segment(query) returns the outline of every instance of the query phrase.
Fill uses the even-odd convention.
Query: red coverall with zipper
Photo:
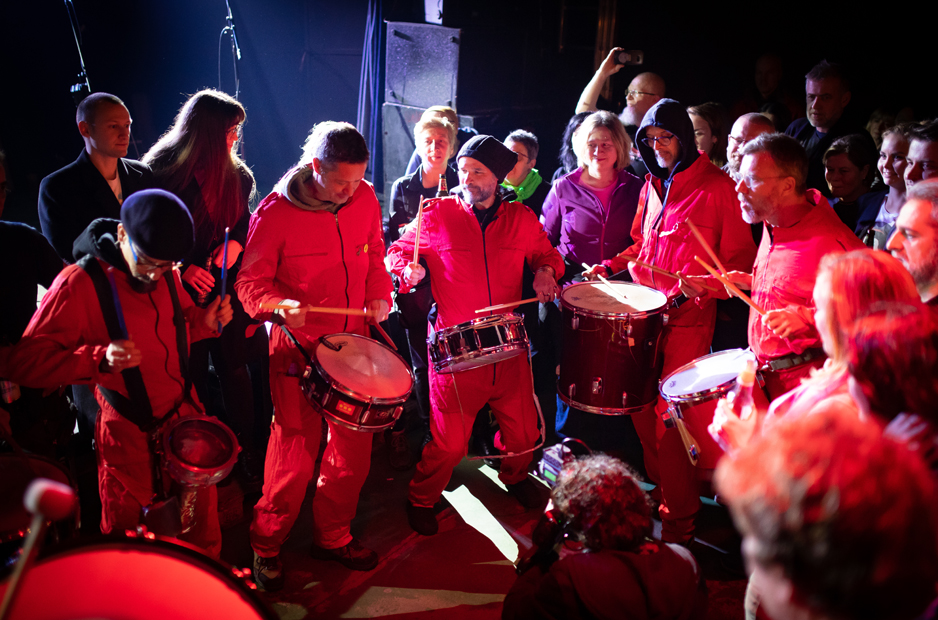
[[[277,190],[266,197],[253,214],[236,289],[247,313],[260,320],[270,320],[274,311],[261,308],[261,304],[275,304],[287,298],[315,306],[363,309],[368,301],[383,299],[390,305],[391,280],[383,264],[384,248],[380,207],[371,184],[363,180],[350,200],[336,212],[303,210]],[[251,545],[261,557],[277,556],[296,519],[313,473],[320,443],[322,417],[305,401],[298,378],[308,362],[279,328],[273,328],[270,339],[270,381],[275,412],[266,460],[263,497],[255,507],[251,531]],[[372,434],[347,429],[328,420],[329,436],[313,501],[314,543],[328,550],[344,546],[353,540],[348,528],[356,510],[359,493],[369,470]],[[364,317],[332,314],[308,314],[305,326],[291,331],[311,355],[321,335],[344,332],[367,335]]]
[[[707,275],[706,271],[694,258],[695,254],[710,263],[706,252],[690,230],[686,220],[691,220],[728,270],[750,271],[756,254],[750,226],[743,221],[733,182],[704,156],[699,156],[687,169],[675,174],[668,191],[660,179],[649,174],[641,194],[632,233],[635,244],[604,264],[616,272],[626,269],[633,258],[670,271],[694,275]],[[684,542],[693,530],[693,518],[699,508],[695,469],[690,463],[677,430],[666,431],[661,416],[667,409],[667,403],[659,396],[653,411],[651,407],[631,416],[643,447],[646,469],[653,480],[660,482],[664,502],[660,509],[663,525],[663,538],[668,542]],[[667,310],[670,319],[662,334],[663,366],[661,377],[648,377],[654,382],[666,376],[681,366],[709,353],[716,319],[716,298],[703,296]],[[680,296],[680,285],[677,280],[654,273],[646,268],[633,265],[630,269],[633,281],[663,292],[670,300]],[[710,420],[693,418],[701,413],[692,409],[684,420],[704,450],[720,450],[705,432]],[[652,190],[660,196],[664,209],[650,209],[647,197]]]
[[[478,308],[521,300],[522,274],[525,262],[533,271],[547,265],[554,269],[557,279],[563,274],[564,264],[560,255],[551,245],[533,211],[518,202],[501,202],[484,233],[470,205],[454,196],[428,203],[424,209],[420,239],[420,257],[426,259],[432,288],[438,305],[437,331],[483,316],[475,313]],[[430,368],[432,441],[426,445],[410,487],[409,499],[415,506],[433,507],[448,483],[453,469],[466,454],[468,441],[475,415],[484,404],[489,404],[500,426],[500,447],[509,452],[520,452],[534,447],[538,432],[530,368],[527,356],[520,356],[459,373],[439,374]],[[400,275],[412,259],[416,233],[412,228],[389,248],[389,265],[394,273]],[[499,477],[504,484],[515,484],[524,480],[531,453],[502,459]]]

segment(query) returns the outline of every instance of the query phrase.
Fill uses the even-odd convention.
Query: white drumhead
[[[708,391],[735,380],[743,369],[747,360],[755,360],[755,355],[751,351],[740,349],[733,349],[712,354],[699,358],[674,372],[662,382],[661,391],[665,397],[674,397]]]
[[[341,349],[337,352],[321,343],[316,350],[317,361],[330,376],[347,388],[361,394],[380,399],[395,398],[405,395],[411,390],[413,379],[404,361],[391,350],[373,340],[358,335],[342,333],[327,336],[328,341]]]
[[[608,284],[601,282],[583,282],[569,286],[561,293],[561,298],[567,305],[590,312],[609,314],[632,314],[653,311],[663,307],[667,301],[667,297],[659,291],[633,283],[612,281]],[[617,299],[616,294],[628,301],[627,305]],[[611,294],[610,287],[615,291],[616,295]]]

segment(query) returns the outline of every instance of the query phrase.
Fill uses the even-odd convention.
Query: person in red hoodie
[[[706,270],[693,259],[695,255],[706,256],[705,250],[691,232],[688,221],[692,221],[727,269],[749,271],[757,252],[750,228],[742,219],[732,180],[696,149],[693,125],[685,107],[673,99],[662,99],[648,111],[636,136],[636,142],[649,173],[641,193],[631,235],[635,243],[618,255],[586,271],[589,278],[605,272],[609,275],[628,269],[634,282],[657,290],[667,295],[669,320],[664,329],[661,345],[663,352],[662,377],[697,358],[709,353],[716,319],[716,299],[701,289],[685,295],[678,280],[660,275],[629,261],[635,259],[675,273],[706,275]],[[667,411],[667,402],[660,398],[631,416],[643,448],[646,471],[651,479],[660,484],[663,501],[659,510],[663,525],[662,538],[665,542],[684,543],[693,538],[694,518],[700,506],[694,468],[690,463],[677,429],[666,430],[661,416]]]
[[[557,279],[564,271],[563,257],[552,246],[533,211],[520,203],[503,200],[498,185],[517,163],[517,155],[493,137],[480,135],[465,143],[457,156],[460,182],[455,195],[425,205],[419,241],[413,228],[389,248],[388,267],[412,287],[426,276],[427,268],[412,262],[415,246],[419,244],[419,257],[426,260],[438,309],[436,331],[481,317],[474,310],[522,299],[522,271],[526,265],[535,273],[533,288],[542,303],[553,300],[558,290]],[[439,373],[430,367],[431,440],[425,447],[409,490],[408,519],[412,529],[427,536],[437,533],[438,525],[433,509],[450,479],[453,469],[466,454],[469,435],[477,412],[488,402],[500,426],[495,445],[514,455],[502,459],[499,478],[526,508],[533,508],[541,501],[533,482],[526,477],[537,435],[537,420],[530,367],[526,356],[518,356],[458,373]]]
[[[363,136],[349,123],[326,122],[316,125],[307,139],[302,160],[281,179],[274,191],[263,200],[251,219],[242,265],[235,288],[247,313],[256,319],[284,324],[308,352],[322,335],[342,332],[367,336],[365,319],[361,316],[307,313],[308,306],[366,309],[379,321],[387,319],[392,284],[383,262],[385,252],[380,207],[372,185],[363,179],[370,155]],[[255,553],[254,571],[257,584],[270,591],[283,588],[284,578],[279,552],[297,517],[316,464],[322,430],[322,417],[309,405],[300,389],[300,377],[307,363],[305,357],[279,328],[270,337],[270,383],[275,412],[266,460],[263,497],[255,507],[250,540]],[[313,501],[314,531],[313,557],[336,561],[354,570],[371,570],[378,564],[378,556],[351,536],[350,527],[362,485],[369,471],[372,435],[343,427],[328,420],[329,437]],[[271,311],[270,305],[288,306],[294,309]]]

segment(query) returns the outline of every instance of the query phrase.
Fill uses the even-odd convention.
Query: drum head
[[[604,314],[621,315],[651,312],[662,308],[667,302],[667,297],[659,291],[633,283],[611,281],[608,286],[602,282],[583,282],[569,286],[561,294],[561,300],[566,306],[594,314]],[[609,285],[620,296],[630,303],[624,304],[610,292]]]
[[[338,352],[322,344],[318,345],[315,352],[316,361],[330,377],[352,391],[378,399],[393,399],[407,394],[413,388],[413,379],[406,364],[401,357],[385,346],[373,340],[353,334],[343,333],[326,336],[328,342],[339,348]]]
[[[734,382],[744,367],[747,360],[755,360],[755,356],[751,351],[740,349],[733,349],[704,356],[676,370],[663,380],[661,386],[661,393],[667,399],[678,399],[690,395],[713,390],[727,384]]]
[[[170,446],[173,454],[186,465],[206,469],[214,469],[224,466],[236,450],[227,432],[223,429],[208,419],[196,418],[183,420],[172,429],[170,440]]]

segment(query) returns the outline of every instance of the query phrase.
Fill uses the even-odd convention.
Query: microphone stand
[[[225,0],[227,12],[226,17],[226,26],[220,31],[218,46],[218,89],[222,91],[221,80],[221,43],[223,38],[226,33],[230,34],[233,65],[234,80],[235,86],[234,98],[239,101],[240,93],[240,79],[238,69],[238,63],[241,59],[241,51],[238,42],[232,13],[229,0]],[[241,156],[243,159],[243,133],[239,140],[238,148],[241,152]]]

